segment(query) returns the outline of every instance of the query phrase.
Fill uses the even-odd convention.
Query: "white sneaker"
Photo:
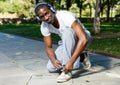
[[[57,79],[57,82],[60,83],[65,82],[71,79],[72,77],[72,73],[70,72],[66,73],[63,71]]]
[[[88,53],[84,53],[85,58],[84,59],[82,63],[84,67],[85,70],[89,70],[91,67],[90,59],[89,58],[89,54]]]

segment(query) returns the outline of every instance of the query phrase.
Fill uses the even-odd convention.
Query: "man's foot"
[[[57,79],[58,84],[59,83],[62,83],[67,81],[71,79],[72,77],[72,73],[70,72],[66,73],[63,71]]]
[[[80,63],[81,61],[83,65],[85,70],[89,70],[91,68],[91,64],[89,58],[89,54],[86,52],[85,52],[81,54],[81,58]]]

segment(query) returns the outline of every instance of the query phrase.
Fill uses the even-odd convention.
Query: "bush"
[[[10,1],[0,1],[0,13],[4,14],[5,13],[11,13],[9,14],[17,13],[19,17],[20,17],[24,18],[22,17],[28,18],[33,17],[33,8],[34,4],[33,4],[28,0],[24,1],[18,0],[13,0],[15,1],[11,3]]]

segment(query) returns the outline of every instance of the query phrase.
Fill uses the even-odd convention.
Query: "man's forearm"
[[[53,63],[56,59],[53,48],[46,48],[46,52],[49,58],[52,62]]]
[[[74,63],[81,53],[85,48],[86,45],[88,41],[86,40],[82,41],[84,42],[78,41],[78,43],[74,52],[70,60],[71,63]]]

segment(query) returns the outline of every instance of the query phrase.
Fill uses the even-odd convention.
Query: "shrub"
[[[20,0],[15,0],[11,3],[10,1],[0,1],[0,13],[4,14],[5,13],[11,13],[9,14],[17,13],[19,16],[20,17],[24,18],[22,17],[28,18],[33,17],[33,8],[34,4],[33,4],[28,0],[24,1]]]

